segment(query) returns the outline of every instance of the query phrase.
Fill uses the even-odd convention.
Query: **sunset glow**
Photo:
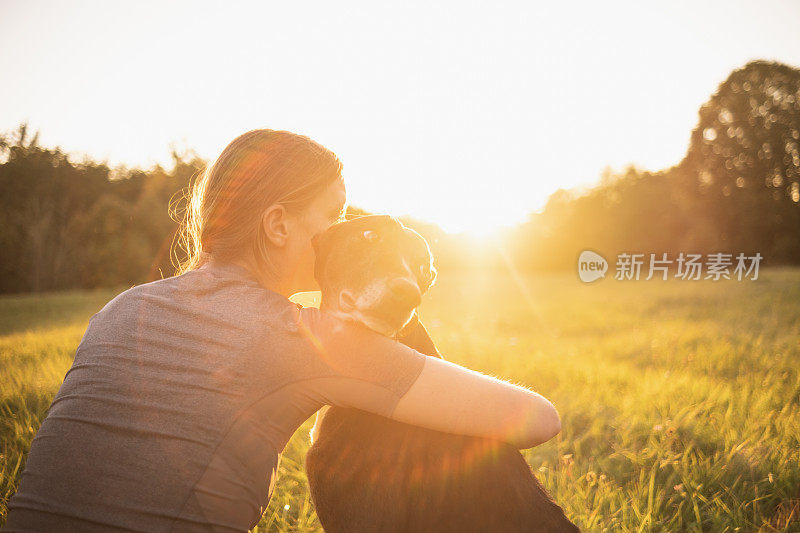
[[[683,158],[699,107],[731,70],[758,56],[800,65],[800,37],[793,22],[800,13],[796,2],[673,2],[655,8],[648,4],[588,3],[582,5],[521,3],[500,7],[469,2],[436,7],[425,3],[401,3],[389,8],[367,3],[302,5],[270,3],[238,4],[235,10],[221,4],[186,2],[121,4],[90,2],[67,4],[34,3],[0,4],[0,45],[25,51],[4,56],[0,98],[9,104],[0,109],[0,130],[9,131],[25,120],[41,132],[41,142],[121,165],[169,164],[169,148],[193,149],[210,160],[236,135],[253,128],[285,129],[308,135],[336,152],[343,161],[350,203],[370,210],[410,215],[440,224],[445,230],[483,233],[524,220],[528,213],[540,209],[553,191],[595,182],[606,165],[620,169],[630,162],[651,170],[670,166]],[[765,31],[751,32],[753,23]]]

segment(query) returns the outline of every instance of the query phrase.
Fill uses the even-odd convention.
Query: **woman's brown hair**
[[[302,210],[329,185],[336,180],[341,180],[342,164],[334,153],[307,137],[285,131],[260,129],[247,132],[234,139],[190,187],[190,191],[183,198],[185,202],[178,238],[179,251],[173,248],[173,258],[179,274],[199,267],[211,257],[224,262],[252,253],[254,258],[269,262],[263,241],[261,218],[265,209],[274,204],[280,204],[291,210]],[[177,209],[172,212],[179,216]]]

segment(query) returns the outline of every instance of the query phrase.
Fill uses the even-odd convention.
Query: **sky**
[[[619,171],[630,163],[653,171],[678,163],[684,154],[700,107],[733,70],[753,59],[777,60],[800,68],[800,1],[541,2],[271,2],[93,2],[0,1],[0,132],[12,132],[22,121],[40,132],[40,143],[117,165],[148,167],[157,163],[169,165],[171,148],[191,149],[210,161],[237,135],[254,128],[283,129],[307,135],[336,152],[343,162],[349,203],[372,211],[411,216],[434,222],[449,231],[483,231],[519,222],[541,208],[554,190],[592,185],[607,166]]]

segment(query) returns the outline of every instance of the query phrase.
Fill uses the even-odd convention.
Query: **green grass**
[[[655,281],[619,282],[609,279],[589,285],[580,284],[574,275],[518,277],[509,274],[442,275],[422,306],[421,315],[441,351],[452,361],[531,387],[551,400],[561,413],[563,432],[545,445],[524,452],[540,479],[573,520],[588,531],[800,531],[800,269],[764,271],[758,281],[724,282]],[[119,291],[0,298],[0,440],[0,514],[16,485],[24,454],[70,362],[89,317]],[[276,491],[258,531],[318,530],[302,467],[310,420],[294,435],[282,459]]]

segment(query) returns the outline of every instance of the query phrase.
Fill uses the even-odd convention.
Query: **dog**
[[[480,531],[495,532],[580,532],[537,480],[521,453],[510,445],[493,440],[445,433],[406,424],[356,409],[325,407],[318,413],[305,463],[311,495],[320,523],[326,532],[406,532],[427,531],[450,532]],[[391,216],[369,215],[336,224],[312,241],[316,252],[315,276],[322,291],[321,309],[345,319],[359,321],[381,334],[392,337],[429,356],[442,358],[416,315],[422,296],[437,278],[432,255],[424,238]]]

